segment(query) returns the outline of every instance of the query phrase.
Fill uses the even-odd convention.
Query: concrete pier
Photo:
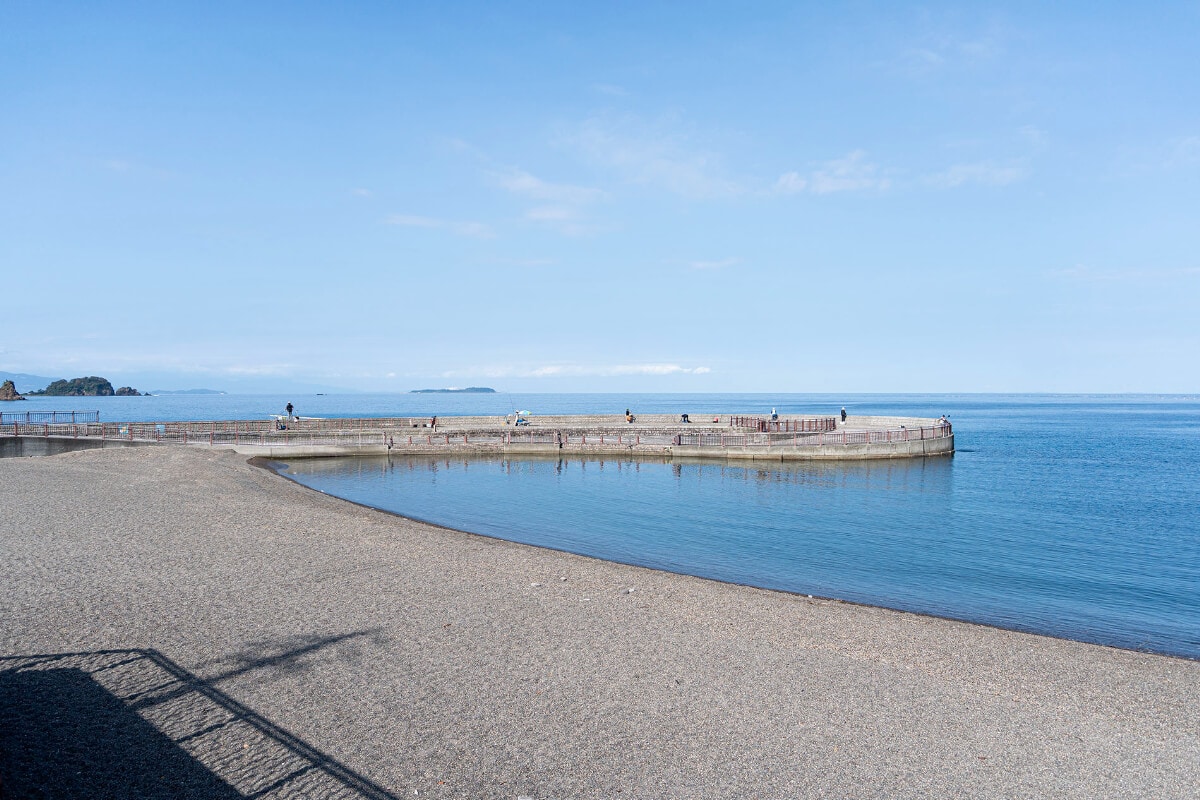
[[[629,457],[778,460],[852,460],[940,456],[954,453],[952,426],[940,419],[854,416],[844,422],[835,417],[768,417],[716,415],[685,423],[676,415],[637,415],[632,422],[619,415],[532,416],[517,423],[513,417],[463,417],[261,420],[11,425],[0,428],[0,436],[25,442],[7,447],[14,455],[98,446],[126,446],[139,443],[228,448],[250,456],[285,458],[438,453],[480,453],[506,455],[624,455]]]

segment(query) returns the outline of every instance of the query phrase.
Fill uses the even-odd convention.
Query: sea
[[[313,489],[442,526],[589,556],[723,581],[879,606],[1129,649],[1200,659],[1200,395],[895,394],[496,394],[278,395],[179,395],[136,398],[39,398],[11,405],[13,411],[98,410],[105,421],[258,419],[281,411],[290,400],[300,415],[334,417],[504,414],[519,408],[538,414],[649,413],[729,414],[834,415],[844,406],[851,415],[948,416],[954,425],[956,452],[952,457],[835,463],[725,462],[614,458],[375,457],[289,460],[281,472]]]

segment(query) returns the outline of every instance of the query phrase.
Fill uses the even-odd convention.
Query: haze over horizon
[[[362,3],[344,7],[221,4],[10,5],[0,32],[0,262],[8,296],[0,371],[67,377],[97,375],[142,389],[398,391],[483,385],[510,392],[1200,392],[1200,86],[1195,67],[1200,5],[1014,4],[981,12],[966,4],[607,5],[588,9],[464,3],[451,8]]]

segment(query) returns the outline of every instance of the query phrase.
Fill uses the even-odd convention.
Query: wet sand
[[[91,720],[88,703],[99,703],[134,732],[122,751],[153,782],[161,764],[187,764],[194,796],[238,796],[266,787],[265,796],[541,798],[598,797],[1194,797],[1200,778],[1200,663],[667,574],[440,529],[314,493],[223,451],[147,447],[0,461],[0,728],[0,786],[13,793],[30,780],[54,781],[31,767],[47,745],[31,733],[69,713]],[[169,694],[150,670],[133,676],[108,650],[151,652],[174,671]],[[193,734],[177,733],[184,721],[162,711],[184,695],[200,697]],[[280,742],[318,767],[288,771],[267,754]],[[268,733],[231,746],[238,714]],[[105,743],[87,740],[77,761],[85,772]],[[31,661],[28,655],[84,653],[55,661]],[[71,684],[43,679],[60,674],[81,677]],[[170,735],[156,739],[141,720]]]

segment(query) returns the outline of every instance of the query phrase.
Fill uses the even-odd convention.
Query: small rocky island
[[[26,400],[23,396],[16,391],[15,385],[12,380],[5,380],[0,386],[0,401],[9,401]]]
[[[107,379],[97,376],[90,376],[66,380],[54,380],[46,389],[29,393],[38,396],[142,396],[139,391],[131,387],[125,386],[114,390],[113,386]]]

